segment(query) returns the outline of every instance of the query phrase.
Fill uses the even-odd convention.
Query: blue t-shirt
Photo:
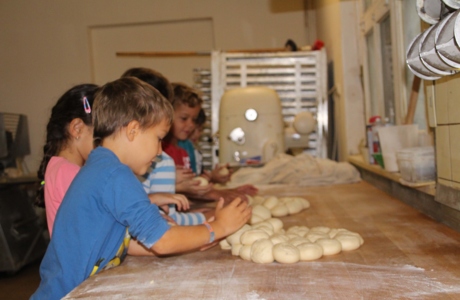
[[[158,207],[150,202],[141,184],[128,166],[121,163],[114,153],[106,148],[98,147],[91,152],[87,161],[70,185],[56,216],[53,231],[53,235],[40,267],[41,282],[37,291],[33,294],[31,299],[60,299],[90,276],[106,267],[118,265],[127,247],[126,234],[128,226],[131,235],[148,248],[158,241],[169,228],[165,219],[160,215]]]

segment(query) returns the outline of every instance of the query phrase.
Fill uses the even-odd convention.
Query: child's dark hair
[[[168,100],[172,103],[173,95],[173,88],[171,84],[167,78],[160,73],[154,70],[147,68],[137,67],[129,69],[123,73],[121,77],[135,77],[149,84],[155,88]]]
[[[185,84],[181,83],[172,83],[174,94],[174,95],[172,103],[175,108],[179,105],[183,104],[193,108],[200,105],[204,102],[203,101],[199,92],[191,87]]]
[[[35,204],[41,207],[45,207],[44,196],[44,187],[43,182],[47,166],[52,156],[56,155],[63,149],[70,138],[68,130],[68,126],[72,120],[79,118],[87,125],[92,125],[92,117],[91,108],[93,104],[94,96],[99,86],[92,84],[82,84],[74,87],[65,92],[58,100],[56,104],[52,107],[51,115],[46,128],[46,142],[43,148],[43,158],[37,173],[39,179],[42,183],[37,191]]]
[[[205,124],[206,120],[206,116],[205,112],[203,108],[201,108],[195,121],[195,123],[197,126],[201,126]]]
[[[96,95],[93,110],[93,120],[95,144],[100,145],[105,138],[120,130],[134,120],[140,122],[140,127],[145,129],[158,124],[164,120],[171,124],[173,117],[173,109],[170,102],[166,98],[161,95],[159,91],[148,84],[134,77],[124,77],[106,84],[100,88]]]

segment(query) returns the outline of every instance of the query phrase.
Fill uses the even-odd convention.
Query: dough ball
[[[250,230],[252,227],[249,225],[245,224],[238,230],[234,233],[228,236],[227,237],[226,239],[229,244],[232,245],[236,244],[240,244],[240,238],[242,234],[246,231]]]
[[[218,173],[219,173],[219,175],[225,176],[229,174],[229,171],[227,167],[223,167],[225,168],[221,168]]]
[[[285,233],[285,235],[289,237],[289,239],[293,239],[299,237],[300,237],[300,236],[293,232],[291,232],[287,233],[289,232]]]
[[[269,209],[262,205],[254,205],[252,209],[252,214],[255,215],[259,216],[262,220],[267,220],[271,218],[272,217],[271,213]]]
[[[334,239],[326,238],[321,238],[315,242],[323,248],[323,255],[327,256],[328,255],[334,255],[340,253],[342,249],[341,244],[338,240]]]
[[[296,232],[296,234],[302,237],[305,237],[309,232],[309,230],[307,229],[298,229]]]
[[[294,198],[290,197],[282,197],[278,198],[279,201],[283,203],[291,202],[290,201]]]
[[[309,261],[318,259],[322,257],[323,255],[323,249],[320,245],[313,243],[308,242],[296,246],[299,250],[300,254],[300,260],[303,261]]]
[[[199,181],[199,186],[205,186],[209,184],[208,180],[205,178],[201,176],[198,176],[194,178],[194,181]]]
[[[274,231],[271,225],[270,226],[266,225],[261,226],[256,228],[262,230],[265,232],[270,236],[274,234]]]
[[[275,234],[271,236],[270,239],[274,245],[277,244],[290,241],[289,240],[289,237],[283,234]]]
[[[301,202],[294,198],[294,199],[290,201],[285,203],[285,204],[287,207],[290,215],[299,213],[300,212],[303,210],[303,206]]]
[[[263,230],[257,229],[252,229],[243,233],[240,238],[240,243],[244,245],[251,245],[257,240],[265,238],[269,238],[269,235],[265,232]]]
[[[325,233],[325,234],[329,233],[331,229],[329,227],[323,226],[318,226],[310,228],[310,232],[314,232]]]
[[[261,196],[257,195],[253,197],[254,199],[254,205],[261,205],[265,200],[265,198]]]
[[[334,237],[336,237],[343,234],[352,235],[357,236],[360,241],[360,245],[361,245],[365,242],[364,241],[360,234],[358,234],[358,233],[346,230],[347,231],[341,231]]]
[[[289,227],[286,232],[289,233],[296,233],[299,228],[299,226],[291,226],[293,227]]]
[[[274,207],[270,210],[272,215],[272,216],[276,217],[280,217],[287,216],[289,213],[289,211],[286,205],[282,203],[279,203],[278,205]]]
[[[331,239],[335,237],[339,232],[343,232],[343,231],[347,232],[349,231],[343,228],[333,228],[327,233],[331,238]]]
[[[341,234],[336,235],[335,239],[339,241],[341,244],[343,252],[344,251],[349,251],[357,249],[361,246],[361,242],[358,236],[345,233],[341,233]]]
[[[296,198],[298,202],[302,204],[303,208],[304,209],[308,209],[310,207],[310,203],[307,199],[299,197]]]
[[[237,256],[239,256],[240,250],[243,245],[241,244],[234,244],[232,245],[232,249],[231,251],[232,255]]]
[[[274,261],[273,250],[272,252],[273,245],[272,241],[269,239],[261,239],[256,241],[252,244],[251,253],[251,260],[256,263],[271,263]]]
[[[297,246],[303,243],[309,243],[311,242],[307,239],[302,237],[296,237],[294,238],[289,240],[288,242],[293,245],[296,246]]]
[[[250,195],[247,194],[245,195],[248,200],[248,204],[252,206],[253,204],[254,206],[254,198]]]
[[[315,242],[319,239],[325,239],[330,237],[327,234],[319,232],[314,232],[310,230],[305,237],[309,240],[314,243]]]
[[[294,246],[286,242],[282,243],[280,243],[273,246],[273,255],[275,260],[280,263],[287,263],[285,264],[295,263],[299,261],[300,259],[300,253],[298,249]]]
[[[274,230],[274,228],[272,224],[266,220],[267,221],[265,221],[252,225],[252,228],[255,229],[262,227],[268,227],[272,230]]]
[[[278,204],[279,202],[278,198],[275,196],[270,196],[263,202],[263,206],[264,206],[270,210]]]
[[[250,221],[249,219],[249,224],[251,224],[251,225],[259,223],[264,221],[265,220],[260,217],[260,216],[253,213],[251,216]]]
[[[265,221],[269,223],[273,226],[274,232],[278,232],[282,229],[284,225],[282,221],[280,219],[276,218],[271,218]]]
[[[240,248],[239,255],[243,260],[251,261],[251,251],[252,245],[244,245]]]
[[[232,246],[228,243],[226,239],[224,239],[220,241],[219,244],[222,250],[228,250],[232,249]]]

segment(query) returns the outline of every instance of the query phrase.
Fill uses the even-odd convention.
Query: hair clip
[[[40,182],[41,186],[45,185],[45,181],[42,181]]]
[[[91,112],[91,108],[86,96],[83,99],[83,103],[84,109],[87,114],[90,114]]]

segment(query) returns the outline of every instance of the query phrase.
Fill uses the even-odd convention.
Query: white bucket
[[[396,157],[396,151],[406,148],[414,147],[418,146],[418,125],[415,124],[411,125],[389,126],[378,128],[378,132],[380,144],[381,147],[385,170],[389,172],[398,172],[399,170]]]

